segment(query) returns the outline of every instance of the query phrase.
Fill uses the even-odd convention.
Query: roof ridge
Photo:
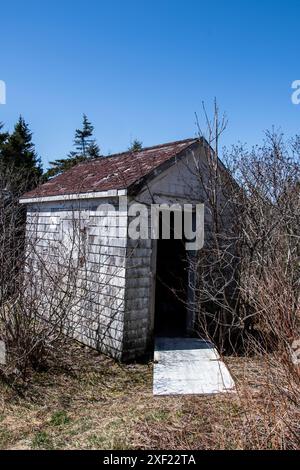
[[[113,158],[132,153],[138,154],[138,153],[150,150],[154,150],[158,148],[169,147],[167,146],[176,145],[182,143],[186,143],[195,141],[199,140],[199,137],[193,137],[195,138],[190,138],[174,141],[147,147],[143,147],[141,150],[135,151],[131,151],[129,150],[117,153],[110,155],[105,155],[98,157],[97,157],[80,162],[79,165],[84,165],[88,163],[96,161],[100,161],[103,158],[108,159]]]

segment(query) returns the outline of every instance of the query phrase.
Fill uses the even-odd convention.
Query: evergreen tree
[[[48,179],[58,175],[68,170],[79,163],[87,159],[82,156],[83,155],[77,155],[77,153],[75,152],[70,152],[67,157],[67,158],[58,159],[54,161],[50,162],[51,168],[49,168],[45,174],[45,178]]]
[[[89,146],[93,144],[95,142],[92,138],[94,128],[90,122],[88,121],[87,116],[83,113],[83,118],[82,129],[76,129],[75,133],[74,144],[78,154],[84,156],[82,157],[86,158]]]
[[[3,127],[3,123],[0,122],[0,154],[1,156],[1,152],[3,145],[6,141],[9,135],[7,132],[2,132]]]
[[[130,147],[128,149],[129,151],[134,152],[141,151],[143,147],[143,143],[140,141],[136,139],[134,139],[131,143]]]
[[[3,153],[3,149],[8,138],[9,134],[6,132],[2,132],[3,127],[3,123],[0,122],[0,211],[2,208],[3,201],[7,191],[6,189],[7,185],[7,181],[6,174],[7,174],[4,162]]]
[[[2,139],[1,152],[1,162],[2,170],[5,169],[6,173],[11,175],[10,182],[10,189],[15,193],[21,193],[32,189],[40,183],[43,173],[40,159],[37,155],[32,139],[32,134],[25,120],[20,116],[11,135],[3,134],[0,137],[0,143]]]
[[[100,153],[100,148],[96,142],[91,142],[93,143],[89,144],[87,151],[88,158],[97,158],[101,156]]]
[[[58,175],[71,168],[79,163],[88,159],[100,157],[100,149],[93,137],[94,126],[90,122],[85,114],[83,114],[83,120],[81,129],[76,129],[75,133],[74,142],[75,151],[71,151],[66,158],[58,159],[50,163],[51,167],[47,172],[45,176],[48,178]]]
[[[26,210],[24,206],[18,203],[21,195],[37,186],[42,181],[42,169],[40,160],[37,155],[32,140],[32,135],[27,124],[21,116],[14,128],[13,134],[1,133],[2,125],[0,131],[0,229],[1,233],[0,240],[0,264],[3,275],[3,279],[7,279],[7,283],[4,293],[5,298],[19,291],[14,289],[18,288],[18,276],[20,269],[24,265],[25,243]]]

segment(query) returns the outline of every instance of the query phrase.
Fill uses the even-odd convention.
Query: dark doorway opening
[[[188,268],[184,238],[180,239],[175,239],[174,226],[174,213],[170,212],[170,239],[162,239],[162,214],[160,214],[160,219],[159,238],[157,241],[156,282],[155,297],[155,308],[154,331],[156,336],[175,337],[185,336],[187,331],[187,298],[188,276]]]

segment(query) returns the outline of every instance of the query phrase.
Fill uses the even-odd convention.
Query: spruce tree
[[[50,178],[57,175],[62,173],[71,168],[79,163],[88,159],[100,157],[100,149],[95,140],[93,136],[94,127],[93,126],[84,113],[83,116],[82,129],[76,129],[75,133],[74,142],[75,151],[71,151],[66,158],[58,159],[54,161],[50,162],[51,168],[49,168],[46,174],[46,178]]]
[[[14,132],[10,135],[0,132],[0,230],[1,234],[0,239],[0,263],[3,277],[7,282],[4,288],[4,294],[5,298],[19,292],[19,274],[22,270],[24,264],[25,244],[26,212],[24,205],[19,204],[19,199],[23,194],[37,186],[42,181],[42,169],[40,160],[37,155],[32,139],[32,135],[27,124],[21,116],[14,128]]]
[[[134,152],[141,151],[143,147],[143,143],[140,141],[136,139],[134,139],[131,143],[130,147],[128,149],[129,151]]]
[[[4,139],[1,146],[1,161],[2,169],[5,169],[6,173],[11,175],[10,180],[10,189],[15,193],[20,193],[28,191],[32,189],[40,183],[42,178],[43,173],[40,159],[37,155],[32,139],[32,134],[27,123],[25,121],[22,116],[20,116],[11,135],[4,134],[4,137],[0,137],[0,141]]]
[[[3,123],[0,122],[0,155],[1,157],[1,152],[3,145],[6,141],[9,135],[7,132],[2,132],[3,127],[4,127]]]
[[[83,116],[82,129],[76,129],[75,133],[74,144],[78,154],[84,156],[82,157],[86,158],[89,145],[90,145],[95,141],[92,139],[94,128],[90,122],[89,122],[87,117],[84,113]]]
[[[96,142],[95,141],[90,144],[89,145],[87,151],[88,158],[97,158],[101,156],[100,153],[100,148]]]
[[[6,194],[7,192],[7,173],[6,168],[4,163],[3,152],[4,147],[9,135],[7,132],[2,131],[3,127],[3,123],[0,122],[0,211],[2,208],[3,202]]]

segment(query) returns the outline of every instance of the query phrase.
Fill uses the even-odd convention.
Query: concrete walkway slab
[[[191,338],[160,338],[155,341],[154,366],[153,395],[201,394],[211,394],[231,392],[234,391],[235,384],[226,366],[222,360],[213,344],[207,341]]]

